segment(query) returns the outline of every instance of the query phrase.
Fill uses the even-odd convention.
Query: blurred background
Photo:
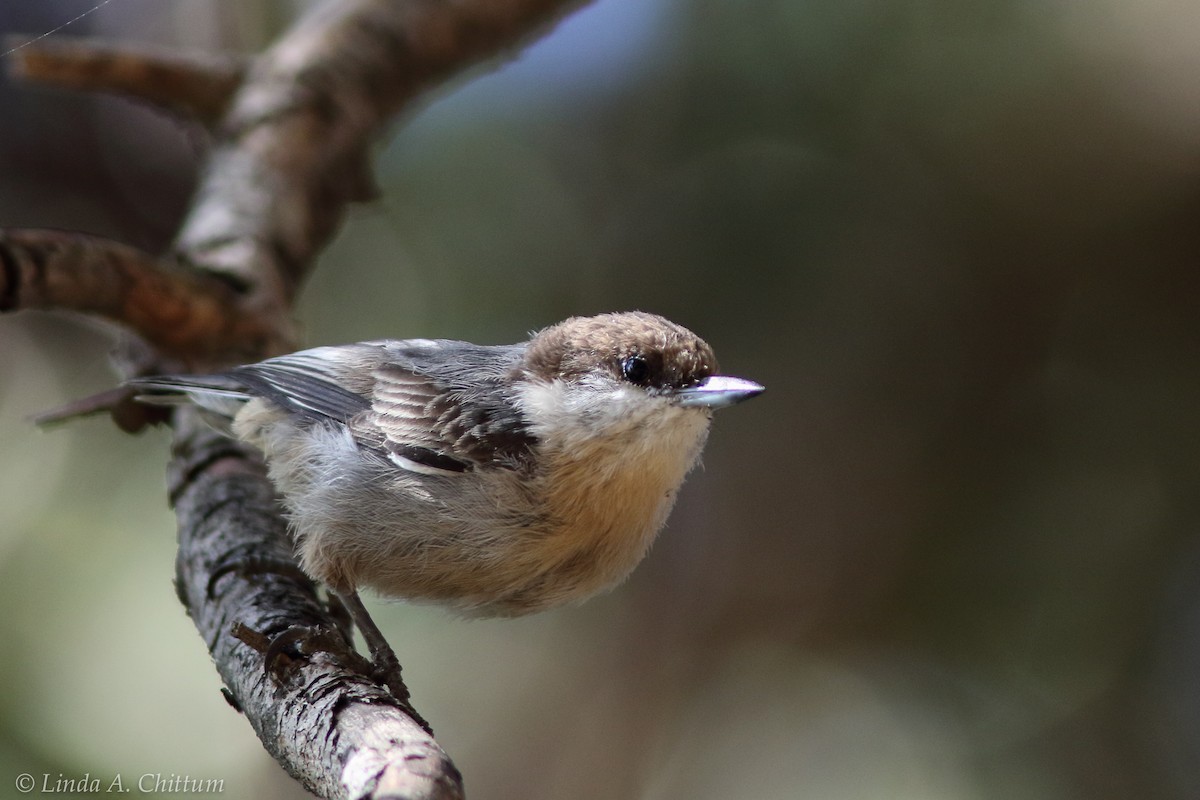
[[[941,0],[597,0],[512,61],[459,79],[401,120],[379,154],[380,202],[358,209],[323,258],[297,312],[309,344],[419,335],[504,343],[571,314],[637,308],[663,313],[709,339],[727,371],[768,385],[762,399],[719,415],[705,458],[648,559],[620,589],[583,606],[516,621],[463,622],[437,609],[374,604],[416,698],[478,800],[909,798],[922,800],[1192,798],[1200,785],[1200,280],[1200,5],[1182,0]],[[296,798],[304,795],[263,752],[244,720],[223,702],[206,651],[172,593],[174,521],[164,498],[165,431],[126,437],[102,419],[39,432],[26,416],[113,384],[110,331],[83,319],[28,313],[0,319],[0,798],[19,774],[127,780],[147,773],[223,780],[226,797]],[[185,209],[205,139],[199,131],[128,102],[23,86],[0,81],[0,225],[72,228],[161,249]],[[208,50],[257,52],[303,8],[282,1],[114,0],[57,35],[92,35]],[[0,4],[0,31],[36,36],[88,10],[92,0]]]

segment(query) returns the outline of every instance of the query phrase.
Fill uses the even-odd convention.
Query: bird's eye
[[[651,369],[649,364],[643,356],[637,355],[632,355],[625,358],[621,364],[622,374],[627,381],[636,385],[646,385],[650,378]]]

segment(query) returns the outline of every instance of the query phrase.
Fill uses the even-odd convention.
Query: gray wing
[[[310,421],[332,421],[346,423],[371,407],[371,372],[384,357],[383,347],[373,342],[340,346],[315,348],[235,368],[226,374],[241,385],[250,395],[263,398],[302,419]]]
[[[400,465],[410,468],[414,465],[440,471],[463,472],[482,466],[517,468],[527,466],[535,441],[510,392],[511,373],[524,353],[523,346],[488,347],[444,340],[397,342],[386,345],[387,358],[372,371],[371,411],[353,420],[350,428],[363,443],[374,443]]]
[[[138,391],[138,401],[161,405],[194,404],[224,421],[218,428],[229,433],[229,423],[250,399],[260,397],[301,420],[346,422],[370,407],[369,383],[354,382],[355,369],[372,364],[372,354],[377,361],[383,349],[375,344],[317,348],[235,368],[227,372],[207,375],[162,375],[131,379],[125,383]]]
[[[263,398],[303,421],[344,424],[361,447],[377,452],[403,468],[427,474],[463,473],[482,466],[518,468],[527,464],[534,441],[508,390],[509,375],[522,355],[523,346],[487,347],[445,340],[408,340],[374,342],[312,349],[236,368],[207,382],[211,392],[236,393]]]

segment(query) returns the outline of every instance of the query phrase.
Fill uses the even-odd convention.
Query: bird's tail
[[[124,384],[136,391],[135,398],[140,402],[156,405],[174,406],[188,404],[195,405],[207,412],[230,421],[251,397],[233,376],[218,374],[213,375],[166,375],[131,379]]]
[[[179,375],[155,376],[131,379],[120,386],[76,400],[56,408],[45,411],[31,417],[31,421],[41,427],[51,427],[82,417],[105,413],[111,414],[119,426],[128,431],[140,430],[148,421],[161,421],[157,418],[147,418],[143,415],[130,416],[128,402],[132,396],[137,402],[163,407],[191,404],[199,407],[210,424],[223,432],[228,430],[230,421],[250,397],[231,375],[202,375],[201,376]]]

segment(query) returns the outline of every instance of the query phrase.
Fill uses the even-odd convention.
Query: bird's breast
[[[642,559],[669,514],[682,481],[697,459],[707,431],[707,419],[697,414],[666,434],[635,441],[607,440],[576,441],[568,448],[543,453],[545,473],[545,512],[552,525],[552,534],[546,537],[538,552],[546,567],[543,574],[560,582],[558,590],[564,595],[558,602],[584,597],[620,581]]]

